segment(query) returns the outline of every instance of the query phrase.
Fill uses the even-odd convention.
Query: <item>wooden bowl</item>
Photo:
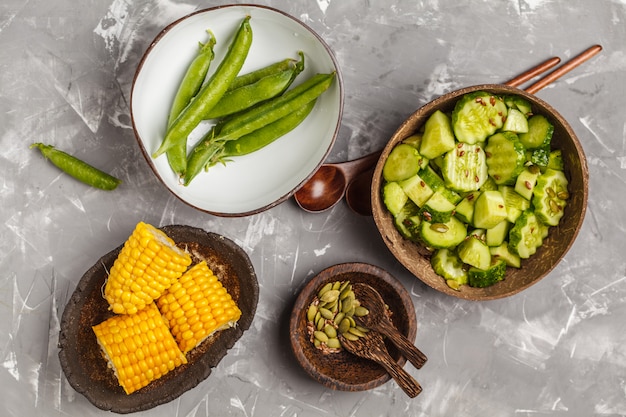
[[[536,283],[556,267],[572,245],[579,232],[585,215],[588,196],[588,169],[586,159],[581,145],[573,130],[564,118],[551,106],[535,96],[513,87],[489,84],[464,88],[444,95],[430,102],[413,113],[395,132],[383,150],[374,172],[371,191],[372,206],[375,223],[386,245],[399,262],[418,278],[431,287],[448,295],[469,300],[483,300],[496,299],[513,295]],[[447,285],[444,279],[434,272],[430,263],[430,252],[420,245],[404,239],[394,226],[393,218],[384,205],[381,195],[381,188],[384,182],[382,172],[384,164],[394,146],[421,128],[429,116],[438,109],[449,113],[462,95],[476,91],[485,91],[500,95],[509,94],[521,96],[530,102],[534,114],[543,114],[554,124],[554,131],[552,142],[553,148],[561,149],[564,159],[566,175],[569,181],[570,198],[559,226],[551,227],[549,235],[534,255],[523,261],[520,269],[509,268],[505,279],[494,285],[486,288],[473,288],[463,285],[460,290],[454,290]]]
[[[258,300],[258,284],[253,267],[246,253],[232,241],[222,236],[189,226],[166,226],[161,229],[181,247],[186,249],[192,256],[193,264],[203,259],[218,277],[241,309],[242,315],[236,326],[216,333],[187,354],[188,363],[177,368],[139,390],[127,395],[119,384],[112,370],[108,368],[91,326],[102,322],[114,314],[108,310],[108,304],[101,294],[107,274],[121,249],[121,246],[105,255],[83,275],[63,312],[60,328],[59,345],[59,356],[62,369],[70,385],[98,408],[119,413],[129,413],[149,409],[175,399],[208,377],[212,370],[250,326],[255,313]]]
[[[346,391],[360,391],[372,389],[385,383],[391,378],[380,365],[353,355],[344,350],[337,353],[323,353],[315,347],[308,337],[306,314],[308,307],[321,287],[328,282],[348,280],[352,283],[367,283],[378,291],[390,308],[394,325],[411,341],[415,340],[417,326],[413,304],[410,295],[402,284],[394,277],[379,267],[362,263],[346,263],[329,267],[310,280],[300,292],[295,302],[290,321],[290,340],[292,349],[298,362],[311,377],[323,385],[332,389]],[[392,344],[386,344],[390,354],[402,367],[407,361]]]

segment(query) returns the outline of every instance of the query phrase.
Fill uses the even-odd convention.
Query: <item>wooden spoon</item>
[[[371,168],[377,161],[382,151],[378,151],[357,159],[347,162],[323,164],[313,175],[294,195],[295,200],[300,207],[306,211],[311,212],[321,212],[331,208],[337,204],[343,198],[347,188],[357,175]]]
[[[422,367],[427,360],[426,355],[422,352],[397,329],[392,322],[387,313],[387,308],[383,299],[378,291],[369,285],[362,283],[353,283],[352,288],[361,305],[369,310],[369,314],[354,318],[358,323],[365,327],[379,332],[386,336],[414,366],[418,369]]]
[[[349,340],[342,336],[339,337],[341,344],[347,351],[357,356],[374,361],[381,365],[398,384],[409,397],[413,398],[420,394],[422,389],[419,383],[392,358],[388,352],[381,334],[375,331],[371,330],[364,335],[355,340]]]

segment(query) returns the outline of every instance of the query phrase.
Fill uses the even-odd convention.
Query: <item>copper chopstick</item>
[[[549,59],[506,82],[504,84],[509,86],[516,87],[533,78],[538,75],[542,74],[562,61],[559,57],[553,57]]]
[[[525,89],[525,91],[531,94],[535,93],[573,69],[597,54],[603,49],[600,45],[594,45],[570,60],[532,85]]]

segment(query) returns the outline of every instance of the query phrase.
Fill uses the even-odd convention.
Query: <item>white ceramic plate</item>
[[[305,24],[279,10],[257,5],[229,5],[198,11],[170,24],[153,41],[138,66],[131,94],[131,114],[136,137],[143,153],[154,172],[170,191],[187,204],[208,213],[224,216],[242,216],[256,213],[272,207],[290,197],[317,169],[325,159],[333,144],[340,126],[343,106],[343,89],[341,75],[335,58],[326,43]],[[292,85],[296,85],[314,74],[336,71],[337,76],[331,87],[318,99],[315,107],[304,122],[291,132],[265,147],[251,154],[234,158],[227,165],[217,165],[200,174],[187,186],[182,185],[169,166],[165,154],[153,160],[151,156],[163,139],[171,103],[188,65],[196,54],[198,42],[205,42],[208,28],[216,36],[215,56],[209,75],[218,65],[226,51],[234,33],[246,15],[252,16],[250,22],[253,32],[253,42],[241,74],[248,72],[289,57],[297,59],[299,50],[305,54],[305,68]],[[194,131],[189,140],[190,148],[194,142]]]

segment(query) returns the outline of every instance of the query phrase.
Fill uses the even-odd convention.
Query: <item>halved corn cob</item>
[[[144,222],[140,222],[125,243],[110,271],[104,290],[104,295],[109,304],[112,311],[118,314],[132,314],[143,308],[161,296],[185,271],[191,263],[191,256],[176,246],[173,240],[162,231]]]
[[[145,386],[181,365],[187,363],[186,357],[179,348],[157,307],[154,303],[150,303],[147,307],[132,315],[116,315],[99,324],[92,327],[105,357],[126,393],[129,394]]]
[[[169,325],[170,329],[183,353],[187,353],[216,331],[225,328],[234,326],[241,316],[241,312],[229,293],[205,262],[200,262],[192,267],[157,300],[157,305]]]

